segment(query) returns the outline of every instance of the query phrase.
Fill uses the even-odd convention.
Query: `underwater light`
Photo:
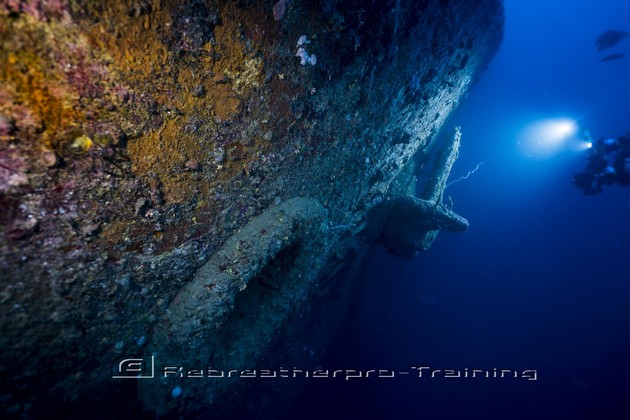
[[[572,144],[572,149],[575,151],[582,152],[588,150],[592,148],[594,144],[589,130],[584,129],[577,139]]]
[[[580,151],[584,151],[592,148],[593,147],[593,143],[591,141],[587,141],[581,140],[582,141],[578,141],[573,148],[573,150]]]
[[[564,120],[562,121],[555,121],[550,124],[549,129],[549,133],[553,138],[560,139],[566,139],[571,136],[577,132],[577,125],[574,121],[570,120]]]
[[[578,130],[578,125],[574,120],[567,118],[553,118],[538,121],[528,126],[520,132],[518,139],[518,143],[522,151],[529,157],[534,157],[541,158],[548,157],[562,150],[564,145],[575,136]]]

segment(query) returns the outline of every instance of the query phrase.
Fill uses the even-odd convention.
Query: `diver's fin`
[[[622,54],[613,54],[605,56],[598,61],[603,62],[604,62],[616,60],[624,57],[626,55]]]

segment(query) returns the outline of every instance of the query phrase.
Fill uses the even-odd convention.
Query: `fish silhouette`
[[[608,30],[603,33],[596,39],[595,43],[595,47],[598,52],[605,50],[614,46],[618,44],[622,40],[630,35],[627,31],[613,30]]]

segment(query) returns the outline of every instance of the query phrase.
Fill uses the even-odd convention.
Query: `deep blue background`
[[[571,184],[571,175],[584,167],[584,153],[567,149],[543,158],[529,156],[519,144],[523,128],[541,118],[572,117],[596,136],[616,137],[630,130],[630,38],[602,54],[593,49],[594,39],[606,29],[630,30],[630,2],[615,0],[506,0],[506,37],[499,53],[449,124],[463,126],[463,144],[452,176],[453,180],[484,161],[484,165],[468,179],[450,186],[445,193],[453,198],[456,211],[471,221],[469,231],[461,235],[441,233],[431,249],[412,261],[399,259],[376,248],[366,273],[364,294],[350,315],[357,323],[350,322],[325,357],[325,367],[406,369],[417,364],[439,368],[537,368],[539,380],[447,380],[423,381],[404,379],[345,382],[335,381],[308,386],[301,404],[315,419],[322,414],[334,418],[361,416],[370,418],[519,419],[539,418],[630,419],[630,188],[607,187],[602,195],[586,197]],[[625,53],[629,57],[601,64],[598,60],[607,53]]]

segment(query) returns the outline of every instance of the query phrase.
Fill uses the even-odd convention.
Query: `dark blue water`
[[[607,186],[599,196],[584,196],[571,183],[572,175],[584,168],[585,151],[574,150],[575,141],[547,150],[542,144],[530,149],[523,131],[540,120],[564,117],[575,120],[580,129],[589,129],[594,137],[616,137],[630,130],[630,38],[601,54],[592,47],[597,36],[607,29],[630,30],[630,3],[617,0],[505,1],[507,16],[505,40],[497,56],[450,123],[463,126],[463,146],[452,177],[457,178],[483,162],[476,174],[447,188],[457,211],[471,222],[469,231],[461,235],[441,233],[431,249],[411,262],[389,255],[377,247],[365,275],[363,296],[355,303],[350,315],[357,324],[350,323],[335,341],[323,363],[325,367],[408,370],[412,366],[426,366],[435,369],[536,369],[537,378],[426,378],[408,377],[311,383],[301,403],[313,419],[323,414],[330,417],[477,419],[630,419],[630,188]],[[602,63],[598,61],[607,53],[624,53],[629,57]]]

